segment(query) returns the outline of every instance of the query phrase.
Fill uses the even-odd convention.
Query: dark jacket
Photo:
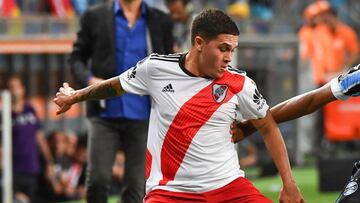
[[[80,29],[77,34],[77,38],[74,44],[73,50],[69,59],[70,67],[76,81],[82,86],[86,86],[88,78],[92,75],[100,78],[107,79],[116,76],[117,74],[115,50],[115,28],[114,3],[112,1],[107,3],[103,3],[90,8],[86,11],[80,20]],[[161,11],[146,5],[146,19],[147,27],[152,48],[152,52],[162,54],[168,54],[172,52],[173,47],[172,24],[170,17]],[[99,102],[95,101],[87,102],[87,115],[89,116],[98,115],[100,110]]]

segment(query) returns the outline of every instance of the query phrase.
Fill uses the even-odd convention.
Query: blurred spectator
[[[341,73],[348,68],[352,67],[355,63],[358,57],[359,49],[359,42],[356,33],[354,29],[340,21],[337,15],[336,11],[330,8],[331,9],[327,10],[322,14],[323,18],[323,26],[319,25],[317,28],[320,35],[324,41],[325,51],[325,55],[326,59],[322,70],[319,70],[324,72],[324,82],[328,82],[328,81]]]
[[[170,17],[157,9],[150,7],[141,0],[115,0],[92,7],[85,12],[80,21],[80,27],[69,62],[75,78],[82,86],[90,85],[115,76],[135,66],[137,62],[153,52],[164,54],[171,53],[173,48],[172,25]],[[129,94],[107,100],[87,102],[87,115],[90,121],[89,136],[89,153],[87,171],[87,201],[98,203],[107,202],[108,194],[112,178],[112,170],[116,152],[121,144],[126,157],[124,184],[124,189],[121,197],[123,202],[141,202],[144,196],[145,176],[145,161],[148,121],[150,110],[150,100],[148,96],[140,96]]]
[[[302,61],[306,64],[308,61],[312,71],[313,85],[320,87],[331,79],[343,72],[354,64],[357,58],[359,52],[357,35],[353,29],[339,20],[337,17],[335,10],[333,10],[328,2],[324,0],[319,0],[306,7],[304,11],[304,24],[299,32],[300,46],[300,53]],[[316,147],[320,144],[324,135],[324,123],[330,122],[331,117],[323,118],[323,109],[318,114],[315,128],[317,136],[315,136],[314,140]]]
[[[304,10],[305,25],[300,29],[299,34],[302,58],[310,60],[313,72],[314,83],[318,86],[323,85],[336,75],[344,71],[347,67],[351,67],[356,61],[359,50],[358,45],[358,41],[356,33],[353,29],[339,20],[336,15],[336,12],[332,9],[327,1],[321,0],[310,5]]]
[[[84,199],[85,197],[85,182],[84,178],[80,178],[85,175],[85,167],[87,155],[87,150],[86,146],[87,138],[86,136],[81,136],[79,141],[75,146],[75,152],[72,157],[70,166],[66,172],[65,174],[64,181],[65,190],[64,194],[67,200]]]
[[[273,18],[273,0],[249,0],[250,7],[251,11],[251,17],[254,21],[253,29],[254,29],[256,33],[269,33],[270,29],[270,22]]]
[[[40,130],[41,125],[34,109],[27,101],[25,97],[25,89],[20,76],[15,75],[10,77],[7,83],[7,86],[11,93],[12,97],[12,110],[13,126],[12,130],[13,134],[13,176],[14,174],[13,182],[15,197],[20,200],[24,200],[28,199],[32,202],[36,202],[36,192],[38,187],[37,178],[40,172],[39,156],[38,151],[38,146],[47,164],[46,171],[51,173],[53,166],[53,160],[48,145],[44,136]]]
[[[251,10],[251,14],[253,18],[262,19],[260,20],[268,21],[272,19],[273,15],[273,4],[274,4],[273,0],[249,0],[249,2]]]
[[[70,159],[66,156],[67,148],[67,139],[66,135],[62,132],[58,131],[54,131],[49,137],[49,142],[52,152],[54,159],[54,170],[51,171],[54,173],[48,173],[47,172],[46,177],[50,184],[51,188],[49,196],[49,200],[52,201],[62,201],[66,200],[64,196],[64,191],[65,193],[66,188],[63,181],[65,172],[67,171],[70,166]]]
[[[49,140],[51,148],[53,152],[54,158],[54,174],[47,174],[47,179],[50,184],[51,190],[49,190],[44,192],[51,193],[46,195],[47,197],[46,201],[61,201],[81,199],[85,197],[85,177],[86,151],[86,143],[87,141],[86,136],[81,136],[80,139],[74,134],[66,135],[62,132],[56,131],[50,134]]]
[[[305,9],[303,14],[304,22],[298,33],[299,38],[300,42],[300,55],[303,61],[304,60],[309,60],[311,56],[312,58],[313,52],[313,47],[316,42],[314,39],[315,29],[318,24],[319,24],[318,15],[319,10],[316,4],[312,4]]]
[[[2,0],[0,6],[0,16],[9,17],[19,17],[21,14],[20,10],[16,2],[16,0]]]
[[[191,35],[190,30],[192,21],[195,16],[193,12],[193,8],[189,0],[166,0],[166,5],[169,10],[170,14],[171,17],[174,23],[174,27],[173,32],[175,42],[174,45],[174,51],[175,53],[182,52],[188,50],[191,46],[191,39],[190,41]]]
[[[250,7],[247,1],[245,0],[239,0],[234,3],[229,5],[227,9],[227,11],[229,15],[239,17],[241,19],[245,19],[250,17]]]
[[[67,145],[66,149],[66,153],[65,151],[66,156],[70,159],[74,157],[76,153],[78,142],[78,136],[75,134],[71,132],[69,133],[67,133],[66,138],[66,144],[67,142],[66,147]]]

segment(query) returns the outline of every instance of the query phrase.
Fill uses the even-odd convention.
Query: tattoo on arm
[[[114,77],[107,80],[100,82],[77,91],[75,95],[76,96],[78,101],[97,100],[104,99],[112,97],[119,96],[124,93],[124,90],[122,89],[120,81],[118,77]]]

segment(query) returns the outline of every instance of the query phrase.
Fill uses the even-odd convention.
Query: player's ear
[[[200,36],[196,36],[194,40],[194,45],[199,52],[201,52],[203,48],[204,43],[205,45],[205,40]]]

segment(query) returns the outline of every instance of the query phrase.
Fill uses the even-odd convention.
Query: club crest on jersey
[[[212,90],[214,100],[218,103],[220,103],[225,99],[228,88],[228,87],[229,86],[225,85],[214,84],[212,87],[213,92]]]

